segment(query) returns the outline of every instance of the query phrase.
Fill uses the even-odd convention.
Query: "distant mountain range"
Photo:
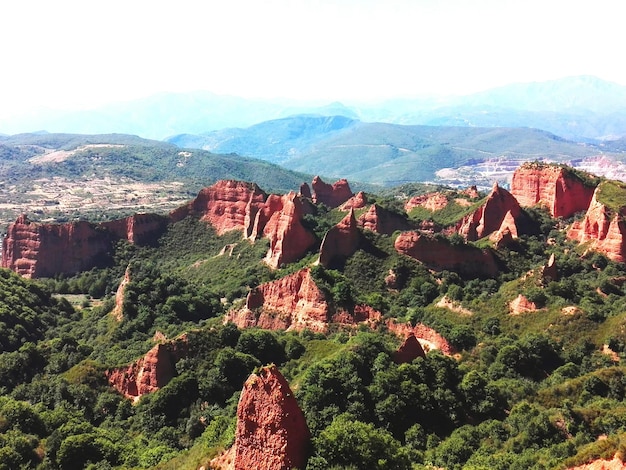
[[[168,141],[184,148],[199,148],[219,153],[236,153],[266,160],[292,170],[390,186],[413,181],[433,181],[441,170],[446,168],[473,167],[489,164],[493,167],[502,162],[508,163],[511,172],[521,161],[542,160],[573,163],[599,155],[610,155],[613,160],[620,160],[623,156],[619,141],[603,146],[571,142],[543,130],[523,128],[402,125],[385,123],[367,123],[340,116],[299,115],[265,122],[243,129],[239,128],[219,130],[198,135],[185,134],[172,137]],[[476,174],[459,182],[477,183]],[[493,181],[492,171],[484,183],[490,185]]]
[[[544,82],[514,84],[465,96],[410,99],[395,99],[373,104],[353,103],[321,103],[282,101],[253,100],[204,92],[186,93],[165,93],[142,99],[79,112],[39,111],[0,121],[0,133],[9,134],[41,130],[89,134],[116,133],[135,134],[147,138],[161,139],[178,134],[197,134],[234,127],[246,127],[296,114],[315,114],[325,116],[342,116],[360,121],[412,125],[480,127],[525,127],[545,130],[568,140],[583,142],[614,139],[626,136],[626,87],[589,76],[579,76]]]

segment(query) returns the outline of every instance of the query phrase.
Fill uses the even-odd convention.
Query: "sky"
[[[510,83],[548,80],[585,74],[626,85],[626,66],[623,61],[623,21],[626,4],[621,0],[295,0],[122,0],[24,0],[4,2],[0,10],[0,118],[38,107],[80,109],[167,92],[206,91],[249,98],[283,98],[325,101],[371,101],[407,96],[466,94]]]

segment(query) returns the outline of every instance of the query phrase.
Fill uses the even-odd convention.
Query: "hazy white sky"
[[[209,90],[218,93],[260,98],[279,97],[332,100],[372,100],[403,95],[468,93],[513,82],[538,81],[585,73],[626,85],[626,66],[624,62],[624,22],[626,3],[621,0],[315,0],[106,0],[22,0],[4,2],[0,10],[0,116],[36,106],[74,108],[130,99],[163,91]]]

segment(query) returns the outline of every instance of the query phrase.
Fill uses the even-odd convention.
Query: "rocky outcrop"
[[[385,322],[387,330],[405,339],[412,335],[417,339],[425,352],[436,349],[447,355],[451,355],[456,352],[446,339],[435,330],[421,323],[414,326],[409,323],[397,323],[394,319],[390,319]]]
[[[127,285],[130,281],[130,267],[127,267],[123,278],[118,287],[115,297],[115,308],[111,311],[111,315],[120,323],[123,319],[123,307],[125,291]]]
[[[626,208],[622,208],[618,211],[612,210],[603,204],[598,199],[597,194],[602,188],[605,183],[597,187],[597,189],[592,198],[584,218],[580,221],[575,221],[567,233],[567,237],[580,243],[589,243],[589,247],[604,254],[609,258],[618,262],[624,262],[626,259],[626,221],[624,217],[626,214]]]
[[[219,236],[230,230],[239,230],[243,231],[246,225],[246,218],[254,220],[257,212],[265,203],[267,195],[254,183],[230,180],[222,180],[209,187],[202,189],[196,198],[188,204],[177,209],[170,213],[170,217],[173,222],[179,221],[190,215],[194,215],[211,224]]]
[[[167,219],[154,214],[140,214],[115,221],[96,224],[83,221],[61,224],[45,224],[32,222],[24,215],[19,216],[15,222],[9,226],[3,242],[2,257],[2,267],[10,269],[25,277],[33,278],[42,277],[52,277],[59,274],[72,274],[105,264],[109,261],[113,243],[120,239],[125,239],[133,243],[143,243],[155,239],[165,228]]]
[[[365,207],[368,203],[367,201],[367,197],[363,191],[360,191],[349,199],[338,208],[343,211],[348,211],[351,209],[357,209]]]
[[[117,239],[125,239],[131,243],[139,245],[143,245],[151,243],[160,235],[164,232],[169,221],[168,218],[160,215],[147,213],[135,214],[126,218],[102,223],[97,226],[114,234]]]
[[[232,463],[224,465],[224,461],[217,459],[211,462],[212,468],[243,470],[255,469],[274,470],[305,469],[307,463],[311,436],[303,414],[286,380],[274,365],[264,367],[257,373],[251,374],[244,384],[237,408],[237,424],[234,443],[230,452]]]
[[[555,254],[553,252],[545,265],[541,267],[540,272],[541,279],[543,284],[547,284],[552,281],[558,281],[558,270],[556,264],[555,258]]]
[[[320,247],[320,251],[319,264],[325,267],[331,267],[338,263],[343,262],[347,258],[356,252],[360,243],[361,236],[353,209],[336,225],[329,230],[325,235]]]
[[[397,213],[389,211],[381,207],[376,204],[372,204],[369,209],[358,218],[357,222],[360,227],[381,234],[391,235],[396,231],[402,231],[409,230],[411,227],[407,219],[401,215]]]
[[[511,315],[518,315],[522,313],[531,312],[537,311],[537,305],[520,293],[514,300],[509,303],[509,309]]]
[[[308,184],[309,183],[303,182],[300,186],[299,191],[299,195],[303,197],[311,199],[312,195],[311,190]]]
[[[321,203],[331,208],[338,207],[352,197],[353,194],[346,179],[341,179],[331,185],[324,182],[319,176],[315,176],[312,182],[313,194],[313,202],[317,204]]]
[[[294,262],[300,259],[317,241],[316,237],[302,225],[303,209],[301,198],[291,191],[290,193],[282,196],[270,195],[264,205],[258,209],[251,228],[246,227],[245,231],[249,234],[249,238],[253,240],[262,235],[270,240],[270,246],[263,262],[276,269],[283,264]]]
[[[249,291],[244,308],[232,310],[226,314],[224,323],[232,322],[240,328],[256,327],[274,330],[291,330],[300,331],[306,329],[317,332],[326,332],[330,324],[342,325],[352,327],[360,323],[364,323],[372,326],[380,322],[381,314],[368,306],[358,305],[348,308],[335,308],[316,284],[311,274],[310,268],[305,268],[280,279],[260,285]]]
[[[448,198],[444,193],[437,192],[411,197],[405,204],[405,210],[409,212],[416,207],[422,207],[432,212],[438,211],[446,207],[448,203]]]
[[[584,181],[570,169],[565,167],[534,162],[535,163],[525,163],[514,172],[511,185],[511,193],[517,200],[522,207],[531,207],[539,204],[545,206],[553,217],[569,218],[576,213],[587,209],[591,200],[595,186],[593,180]]]
[[[521,215],[521,208],[515,198],[507,191],[499,186],[495,183],[491,192],[485,200],[485,202],[472,213],[464,217],[457,225],[457,231],[469,241],[475,241],[496,232],[504,227],[508,228],[511,233],[517,235],[517,230],[516,219]]]
[[[136,401],[143,395],[157,391],[168,383],[176,374],[175,365],[178,360],[186,354],[187,348],[186,337],[181,339],[156,345],[146,353],[146,355],[127,367],[112,369],[105,372],[109,384],[126,397]]]
[[[567,470],[624,470],[626,467],[626,462],[623,462],[619,454],[616,454],[612,460],[599,459],[579,466],[573,467],[568,468]]]
[[[394,352],[393,357],[394,362],[398,364],[407,363],[411,363],[415,359],[419,357],[424,358],[426,355],[420,343],[416,337],[414,333],[410,333],[406,338],[398,350]]]
[[[224,321],[234,323],[241,328],[257,326],[265,329],[280,330],[297,330],[308,329],[318,332],[326,331],[330,315],[330,307],[324,295],[314,282],[309,267],[274,281],[262,284],[252,289],[247,296],[245,307],[241,310],[228,312]]]
[[[25,277],[33,278],[42,277],[51,277],[57,274],[72,274],[92,267],[103,262],[107,258],[111,245],[112,237],[110,233],[100,230],[93,224],[84,221],[65,224],[43,224],[31,222],[23,214],[9,227],[3,243],[2,262],[2,267],[12,270]]]
[[[396,250],[400,253],[411,257],[436,270],[449,270],[456,271],[461,275],[473,277],[491,277],[497,274],[498,268],[493,252],[489,250],[484,250],[465,244],[451,244],[446,238],[427,235],[413,231],[400,234],[394,244]]]

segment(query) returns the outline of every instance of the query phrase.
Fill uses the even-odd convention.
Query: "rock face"
[[[409,222],[401,215],[387,210],[381,207],[376,204],[372,204],[368,210],[368,211],[362,214],[357,221],[358,225],[364,229],[370,230],[380,234],[390,235],[397,231],[403,231],[411,229]]]
[[[386,320],[386,326],[389,331],[397,335],[406,339],[413,335],[419,342],[423,349],[426,348],[429,350],[438,349],[443,353],[447,355],[453,354],[456,352],[446,339],[435,330],[423,324],[419,323],[413,327],[410,323],[398,323],[393,319]]]
[[[480,277],[491,277],[497,274],[498,269],[494,255],[490,250],[483,250],[467,245],[452,245],[445,239],[422,234],[413,231],[400,234],[395,243],[395,249],[400,253],[411,257],[436,270],[451,270],[456,271],[464,275]]]
[[[300,186],[299,191],[299,195],[303,197],[311,199],[312,197],[311,190],[308,184],[309,183],[303,182]]]
[[[167,384],[176,375],[175,366],[176,361],[184,356],[188,346],[184,338],[176,341],[158,344],[148,351],[145,356],[127,367],[107,370],[105,374],[110,385],[126,397],[136,401],[143,395],[154,392]]]
[[[626,463],[622,461],[622,460],[617,453],[612,460],[599,459],[583,465],[568,468],[568,470],[624,470],[626,467]]]
[[[308,329],[318,332],[326,331],[330,315],[330,308],[323,293],[319,290],[312,277],[308,267],[277,280],[260,285],[250,291],[247,297],[245,308],[239,311],[232,311],[227,314],[225,321],[234,323],[241,328],[256,326],[267,329],[280,330],[297,330]]]
[[[325,235],[320,247],[320,252],[319,263],[325,267],[330,267],[337,263],[343,262],[346,258],[350,256],[357,250],[361,240],[361,236],[353,210],[351,209],[348,215],[341,220],[338,224],[330,229]]]
[[[624,262],[626,259],[626,222],[624,219],[624,207],[618,212],[609,210],[605,205],[598,201],[597,192],[603,186],[599,186],[594,194],[584,217],[581,221],[575,221],[567,234],[568,238],[583,243],[589,242],[591,248],[603,253],[609,258],[618,262]]]
[[[569,218],[576,213],[584,210],[588,207],[594,191],[594,187],[584,183],[578,176],[570,170],[560,166],[537,163],[525,163],[514,172],[511,185],[511,192],[522,207],[530,207],[538,204],[545,205],[553,217]]]
[[[237,425],[235,434],[233,470],[261,469],[270,470],[304,469],[307,463],[311,436],[303,414],[287,382],[274,365],[261,368],[260,373],[250,375],[244,385],[237,408]]]
[[[246,217],[254,219],[256,213],[264,204],[267,196],[256,184],[231,180],[222,180],[209,187],[202,189],[196,198],[187,205],[174,210],[170,215],[171,220],[175,222],[183,219],[190,214],[198,215],[202,220],[211,223],[219,236],[230,230],[244,230]]]
[[[374,325],[380,321],[381,314],[368,306],[357,305],[349,309],[335,309],[326,298],[324,294],[317,286],[308,267],[301,270],[277,280],[260,285],[250,291],[247,298],[245,307],[239,310],[232,310],[226,314],[224,321],[236,324],[239,328],[256,327],[274,330],[292,330],[299,331],[307,329],[317,332],[326,332],[331,323],[353,327],[359,323]]]
[[[19,216],[15,223],[9,226],[4,240],[2,254],[2,267],[10,269],[25,277],[33,278],[42,277],[52,277],[58,274],[73,274],[107,262],[113,241],[125,239],[133,243],[142,243],[152,239],[162,232],[166,225],[167,219],[153,214],[138,214],[138,215],[110,222],[95,224],[83,221],[64,224],[45,224],[30,222],[25,215]]]
[[[155,214],[144,213],[140,214],[135,214],[126,218],[102,223],[97,225],[114,234],[117,239],[125,239],[131,243],[139,245],[143,245],[149,243],[155,239],[155,237],[163,233],[168,223],[168,218]]]
[[[365,207],[367,204],[367,198],[364,192],[360,191],[355,195],[353,196],[340,206],[340,210],[344,211],[348,211],[351,209],[357,209]]]
[[[422,207],[432,212],[440,210],[446,207],[448,203],[448,198],[444,193],[437,192],[411,197],[405,204],[405,210],[409,212],[416,207]]]
[[[322,203],[331,208],[338,207],[352,197],[353,194],[346,179],[341,179],[331,185],[324,182],[319,176],[315,176],[312,182],[313,193],[313,202],[317,204]]]
[[[521,208],[517,201],[509,192],[502,188],[496,183],[485,201],[477,210],[463,218],[457,226],[457,231],[469,241],[474,241],[489,235],[501,229],[503,225],[508,228],[511,233],[517,235],[516,219],[521,215]]]
[[[398,350],[394,353],[393,358],[394,362],[398,364],[406,363],[410,363],[415,359],[419,357],[426,357],[425,353],[421,345],[416,337],[414,333],[410,333],[405,340]]]
[[[125,272],[124,277],[120,283],[116,292],[115,299],[115,306],[111,314],[115,319],[119,322],[123,320],[123,308],[124,298],[126,286],[130,281],[130,270],[128,266]]]
[[[264,205],[257,211],[251,228],[246,225],[245,232],[252,241],[260,236],[268,237],[271,245],[263,262],[276,269],[283,264],[294,262],[300,259],[317,241],[316,237],[303,226],[301,222],[303,215],[303,206],[300,197],[292,192],[282,196],[270,195]]]
[[[535,303],[530,301],[524,295],[520,294],[514,300],[510,302],[509,307],[511,315],[518,315],[522,313],[531,312],[537,311],[537,307]]]

